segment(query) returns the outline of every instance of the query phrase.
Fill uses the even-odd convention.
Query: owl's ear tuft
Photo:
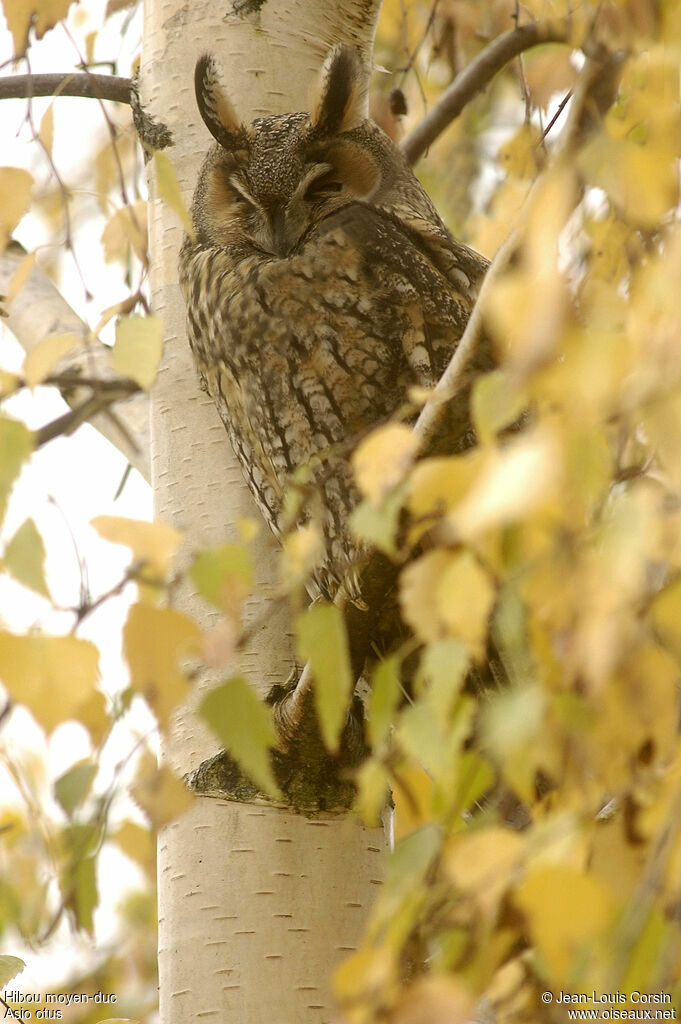
[[[204,54],[197,62],[195,70],[195,90],[198,109],[208,129],[215,139],[225,148],[233,148],[237,136],[241,134],[241,125],[234,109],[222,87],[216,63],[210,54]]]
[[[338,44],[331,50],[322,67],[311,110],[311,120],[313,128],[321,134],[331,135],[350,130],[364,120],[367,77],[356,48],[346,44]]]

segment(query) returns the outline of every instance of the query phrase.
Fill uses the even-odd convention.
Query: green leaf
[[[76,763],[56,781],[54,787],[55,797],[70,818],[75,810],[88,794],[97,771],[97,766],[88,760],[84,759]]]
[[[159,194],[164,201],[179,217],[190,238],[194,239],[194,230],[190,215],[184,202],[173,166],[166,154],[156,150],[153,155],[156,172]]]
[[[17,957],[6,954],[0,954],[0,988],[2,988],[14,977],[22,971],[26,965],[24,961]]]
[[[346,719],[346,715],[353,688],[353,683],[348,644],[342,612],[334,605],[320,602],[313,605],[297,618],[295,625],[300,656],[310,664],[315,684],[315,702],[323,739],[328,749],[336,751]]]
[[[116,326],[116,335],[114,347],[111,354],[111,366],[120,376],[131,379],[140,385],[143,389],[148,390],[154,381],[162,352],[163,326],[162,321],[159,317],[134,315],[126,317],[121,317]]]
[[[470,659],[466,645],[457,638],[432,642],[425,649],[421,658],[416,683],[417,693],[427,692],[427,699],[436,713],[446,719],[450,716],[453,706],[461,691],[470,665]]]
[[[62,831],[60,836],[64,855],[64,859],[60,879],[60,885],[66,907],[74,916],[77,926],[91,934],[93,930],[93,912],[98,903],[98,897],[96,885],[96,858],[101,844],[102,834],[101,825],[89,823],[67,825]]]
[[[400,669],[401,662],[397,656],[391,656],[378,664],[373,674],[371,687],[368,700],[367,727],[369,742],[374,750],[386,739],[393,720],[394,713],[399,703],[401,694]]]
[[[404,894],[423,880],[442,843],[442,833],[437,825],[428,823],[398,842],[386,862],[386,882],[393,895]]]
[[[42,538],[33,520],[28,518],[19,528],[7,545],[3,562],[8,572],[19,582],[45,597],[50,597],[45,578],[44,571],[45,550]]]
[[[425,768],[427,772],[436,779],[440,779],[452,766],[452,752],[449,737],[433,708],[424,701],[419,701],[412,706],[408,707],[402,712],[397,730],[397,738],[401,748],[411,757]]]
[[[10,493],[24,461],[28,458],[33,448],[33,439],[31,431],[21,422],[5,417],[0,417],[0,520],[3,518]]]
[[[96,885],[96,857],[84,857],[76,866],[73,875],[73,890],[70,905],[75,915],[77,925],[91,935],[93,934],[94,922],[93,914],[98,902],[98,895]]]
[[[495,779],[495,774],[490,765],[474,750],[468,750],[463,753],[460,759],[457,771],[458,786],[457,784],[456,803],[463,811],[470,808],[489,790]]]
[[[253,575],[252,563],[250,555],[246,548],[237,544],[225,544],[204,550],[195,558],[190,570],[190,577],[197,587],[200,595],[217,607],[231,606],[230,597],[236,589],[243,594],[243,589],[251,586]]]
[[[243,769],[263,791],[273,798],[279,798],[280,794],[270,767],[269,749],[276,745],[277,738],[270,708],[260,700],[243,678],[233,677],[207,695],[199,706],[199,714],[216,734],[229,754],[237,760]]]
[[[350,523],[353,534],[359,539],[378,548],[390,557],[395,557],[397,553],[395,538],[398,527],[400,513],[404,502],[405,492],[404,487],[399,487],[384,498],[380,506],[376,506],[367,499],[360,502],[352,512],[350,518]]]

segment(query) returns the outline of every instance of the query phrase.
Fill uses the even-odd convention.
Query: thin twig
[[[124,383],[118,390],[114,390],[92,394],[82,402],[66,413],[34,432],[34,445],[36,449],[59,436],[72,434],[77,427],[99,413],[106,410],[111,404],[129,397],[130,391]]]
[[[567,28],[549,22],[532,22],[509,31],[492,42],[460,73],[423,120],[399,145],[410,164],[414,164],[432,143],[459,114],[475,95],[484,89],[496,74],[523,51],[545,43],[566,43],[568,39]]]
[[[62,96],[95,98],[130,104],[131,80],[124,77],[108,75],[84,73],[56,73],[54,74],[29,74],[0,77],[0,99],[52,96]]]

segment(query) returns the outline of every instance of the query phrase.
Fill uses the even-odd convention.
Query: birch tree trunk
[[[329,977],[336,963],[358,946],[370,904],[380,882],[383,831],[366,829],[351,817],[327,815],[309,819],[280,808],[203,797],[161,835],[159,857],[160,995],[162,1024],[212,1020],[240,1024],[316,1024],[334,1019]],[[244,120],[270,113],[307,109],[309,92],[329,47],[340,40],[356,44],[368,62],[380,0],[248,0],[224,3],[146,0],[141,96],[148,112],[172,128],[175,144],[170,153],[186,198],[189,202],[202,157],[211,142],[195,107],[192,72],[198,56],[209,50],[220,64],[232,102]],[[159,203],[151,180],[152,306],[165,322],[165,354],[152,397],[152,470],[156,515],[186,531],[188,550],[237,538],[236,524],[240,517],[258,517],[211,401],[200,391],[184,333],[184,309],[177,282],[176,261],[182,233],[174,215]],[[264,694],[274,682],[284,682],[292,661],[291,633],[285,612],[273,605],[274,544],[262,529],[257,550],[258,604],[247,608],[247,618],[264,622],[236,667]],[[179,773],[190,771],[217,751],[217,742],[186,707],[179,714],[167,757]],[[187,592],[183,606],[206,625],[210,614]],[[212,683],[206,680],[197,686],[199,693]]]

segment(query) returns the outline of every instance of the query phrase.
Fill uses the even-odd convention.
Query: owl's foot
[[[270,751],[270,764],[275,779],[284,799],[280,805],[312,817],[316,813],[348,810],[354,802],[355,787],[350,770],[365,756],[362,702],[356,697],[350,708],[337,753],[333,754],[326,749],[320,733],[311,690],[304,670],[293,673],[285,685],[274,686],[266,699],[273,708],[275,725],[279,739],[278,747]],[[272,802],[242,771],[236,762],[224,751],[204,762],[185,778],[192,791],[200,795],[246,802],[265,800]]]

